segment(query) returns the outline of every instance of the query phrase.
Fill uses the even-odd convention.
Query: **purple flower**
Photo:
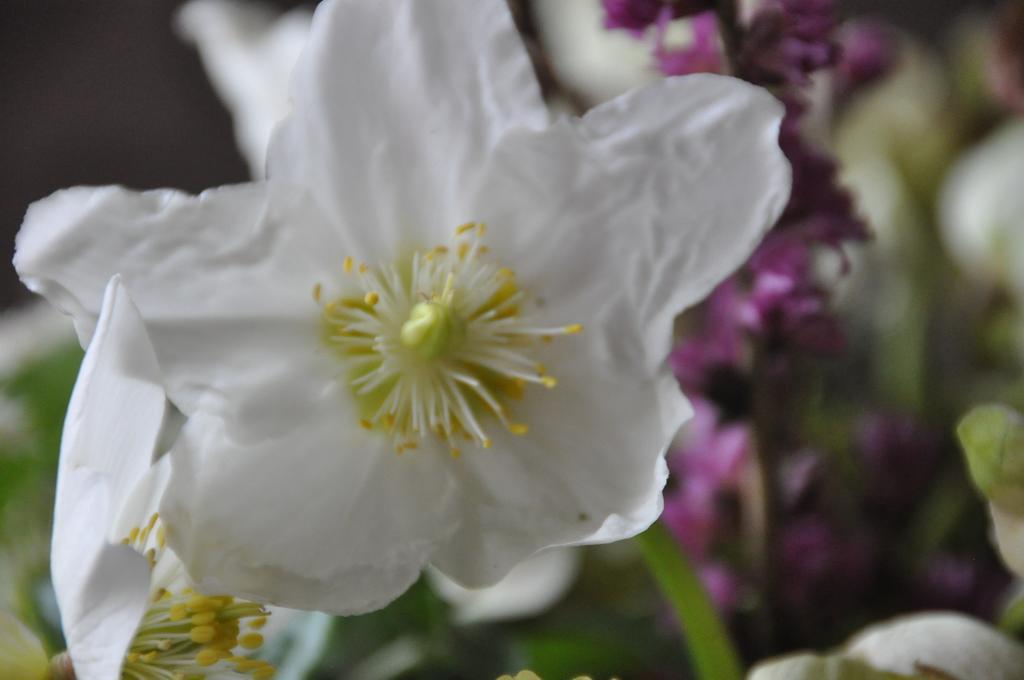
[[[703,72],[718,73],[724,69],[723,56],[718,40],[718,26],[715,11],[706,11],[694,16],[691,21],[693,37],[692,43],[682,48],[670,49],[665,46],[665,37],[668,21],[660,20],[654,55],[662,73],[671,76]]]
[[[663,520],[694,560],[702,561],[707,557],[717,529],[723,522],[720,516],[720,501],[722,494],[736,489],[750,454],[750,431],[743,425],[721,425],[718,421],[718,411],[703,399],[694,399],[695,414],[686,431],[686,442],[683,448],[671,456],[669,460],[675,486],[666,494]]]
[[[997,611],[1011,581],[1007,573],[974,557],[960,557],[944,554],[933,557],[927,564],[916,588],[920,606],[927,608],[959,610],[989,620]]]
[[[670,19],[683,17],[710,9],[713,5],[712,0],[602,0],[605,12],[604,26],[609,29],[624,29],[638,34],[657,22],[665,11]]]
[[[707,393],[712,391],[716,375],[726,372],[738,372],[743,350],[743,330],[740,317],[740,309],[742,300],[737,282],[733,278],[718,286],[704,305],[703,327],[699,333],[685,339],[670,355],[669,364],[683,388],[690,393]]]
[[[847,95],[856,90],[877,80],[890,71],[896,59],[896,49],[894,36],[888,27],[883,24],[868,20],[863,20],[845,24],[840,33],[841,54],[835,69],[835,86],[838,94]]]
[[[857,435],[857,447],[864,469],[864,487],[868,502],[885,507],[902,507],[911,503],[923,490],[934,475],[940,452],[940,440],[936,434],[911,418],[877,414],[867,418],[861,423]]]
[[[765,5],[752,19],[741,52],[738,56],[737,73],[746,80],[765,85],[785,85],[806,86],[812,72],[835,64],[838,56],[838,47],[831,37],[836,25],[835,9],[832,0],[776,0]]]
[[[742,580],[733,570],[723,563],[719,562],[709,562],[699,567],[699,576],[706,590],[719,611],[723,616],[728,616],[734,612],[738,605],[744,585]]]
[[[793,521],[781,531],[779,550],[779,582],[781,601],[793,611],[808,614],[821,611],[824,606],[838,602],[847,602],[854,598],[867,586],[874,568],[874,552],[869,542],[862,537],[842,534],[822,517],[808,516]]]

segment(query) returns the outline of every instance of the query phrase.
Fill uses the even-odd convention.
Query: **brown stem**
[[[759,342],[755,342],[753,367],[753,402],[752,431],[755,456],[748,482],[746,517],[748,544],[761,601],[756,620],[757,636],[767,654],[774,650],[775,593],[778,583],[776,567],[777,563],[779,501],[778,457],[781,434],[780,426],[785,408],[782,398],[782,390],[776,381],[768,350]]]
[[[51,659],[48,671],[48,680],[76,680],[75,672],[68,652],[62,652]]]
[[[737,0],[716,0],[715,5],[720,34],[723,44],[725,56],[731,73],[735,75],[738,67],[739,57],[742,47],[744,31],[739,19]]]

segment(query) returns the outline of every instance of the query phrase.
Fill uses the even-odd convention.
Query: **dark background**
[[[196,53],[172,32],[172,17],[181,0],[0,0],[0,251],[0,309],[28,297],[10,265],[15,235],[27,204],[65,186],[118,183],[137,188],[173,187],[195,192],[208,187],[247,179],[247,168],[236,149],[229,116],[209,86]],[[991,7],[997,2],[953,0],[840,0],[845,15],[874,14],[936,42],[953,18],[970,6]],[[316,4],[312,1],[282,0],[271,3],[283,8]]]

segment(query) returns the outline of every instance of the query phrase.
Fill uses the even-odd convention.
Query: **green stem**
[[[741,680],[743,672],[739,658],[731,639],[696,572],[666,528],[659,522],[636,538],[649,569],[663,593],[672,605],[684,633],[694,668],[699,680]]]

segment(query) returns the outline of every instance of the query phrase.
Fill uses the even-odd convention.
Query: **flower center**
[[[242,651],[259,649],[264,637],[258,632],[266,624],[269,613],[261,605],[227,596],[204,596],[187,587],[174,587],[184,582],[184,572],[176,556],[166,550],[165,532],[155,513],[144,527],[135,527],[122,542],[146,556],[150,563],[154,588],[151,603],[131,643],[122,668],[122,680],[195,680],[234,672],[258,680],[273,678],[276,669],[265,661],[247,658]]]
[[[322,303],[323,287],[318,283],[313,290],[314,299],[322,305],[325,341],[343,358],[349,370],[346,377],[360,411],[360,425],[369,430],[380,431],[394,438],[397,454],[417,448],[423,437],[434,436],[446,444],[455,458],[462,454],[457,442],[462,439],[488,449],[493,443],[487,432],[493,420],[515,435],[527,435],[528,425],[512,419],[512,402],[523,398],[528,383],[554,389],[558,382],[536,358],[542,344],[558,336],[582,332],[580,323],[554,327],[533,326],[522,310],[529,300],[516,283],[514,271],[493,261],[481,241],[487,230],[483,224],[473,223],[458,227],[452,247],[441,245],[375,270],[346,257],[342,270],[355,279],[356,295],[343,295]]]

